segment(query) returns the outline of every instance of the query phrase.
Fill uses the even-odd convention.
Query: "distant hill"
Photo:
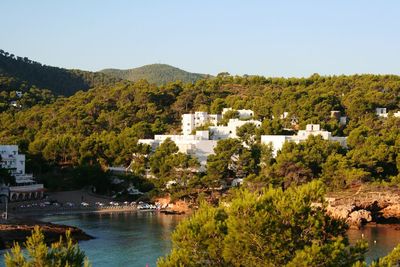
[[[121,79],[109,76],[103,73],[93,72],[78,70],[72,70],[44,65],[40,63],[33,61],[26,57],[16,56],[0,49],[0,91],[8,91],[15,90],[26,91],[33,87],[50,90],[56,96],[61,95],[68,96],[72,95],[79,90],[86,90],[96,86],[113,84]]]
[[[191,82],[208,77],[210,75],[195,73],[191,73],[169,65],[165,64],[152,64],[150,65],[146,65],[141,67],[124,70],[116,69],[106,69],[99,71],[101,72],[115,77],[132,81],[136,81],[140,79],[145,79],[149,82],[159,85],[174,81],[179,80],[186,83]]]

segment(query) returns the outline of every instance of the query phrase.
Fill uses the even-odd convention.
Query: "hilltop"
[[[146,79],[149,83],[153,83],[159,85],[165,84],[174,81],[179,80],[185,83],[191,83],[204,78],[208,77],[210,75],[188,72],[183,70],[166,64],[149,64],[141,67],[123,70],[119,69],[104,69],[99,72],[118,78],[132,81],[136,81],[142,79]]]

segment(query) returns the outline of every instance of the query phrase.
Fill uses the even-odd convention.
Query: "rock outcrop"
[[[359,228],[366,223],[373,221],[372,220],[372,216],[370,211],[364,210],[359,210],[351,212],[346,220],[346,223],[352,227],[356,226],[355,227]]]
[[[391,220],[395,221],[396,219],[399,220],[400,218],[400,204],[392,204],[394,205],[389,205],[381,210],[380,212],[382,217],[383,218],[387,220]]]
[[[345,192],[335,194],[330,194],[326,199],[329,204],[327,208],[327,213],[334,218],[343,219],[348,223],[350,227],[360,227],[368,222],[385,223],[400,223],[400,191],[398,188],[390,187],[376,187],[371,190],[371,188],[364,189],[360,187],[357,191],[353,192],[349,190]]]
[[[54,224],[50,223],[46,223],[38,221],[33,221],[29,222],[18,222],[14,223],[0,224],[0,249],[4,249],[12,247],[14,242],[25,242],[27,237],[30,236],[32,231],[37,224],[44,234],[46,243],[50,243],[55,242],[59,240],[60,236],[64,236],[66,231],[70,229],[72,239],[76,241],[93,239],[93,237],[87,234],[79,228],[65,225]]]
[[[338,219],[342,219],[346,220],[349,216],[350,213],[354,210],[355,206],[351,205],[342,205],[334,206],[328,205],[327,209],[327,213],[332,217]]]

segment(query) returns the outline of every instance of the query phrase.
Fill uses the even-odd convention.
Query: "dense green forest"
[[[32,170],[37,173],[44,164],[53,166],[70,167],[98,165],[102,166],[119,165],[129,166],[133,153],[143,155],[149,152],[147,148],[136,144],[139,138],[150,138],[156,133],[179,133],[181,114],[198,110],[220,112],[223,107],[246,108],[254,110],[256,119],[264,119],[261,129],[256,132],[250,127],[241,130],[243,141],[247,142],[249,136],[257,136],[249,146],[245,147],[237,140],[225,140],[220,142],[215,155],[210,156],[207,174],[187,175],[190,183],[196,186],[220,185],[234,178],[246,178],[250,186],[260,187],[269,184],[288,186],[321,178],[333,188],[345,187],[352,183],[372,181],[395,182],[399,180],[400,119],[390,116],[386,119],[375,116],[375,107],[385,107],[392,113],[400,108],[400,76],[388,75],[321,76],[316,74],[308,78],[268,78],[257,76],[247,76],[243,77],[224,75],[191,83],[173,82],[159,87],[142,80],[136,82],[122,81],[110,85],[98,86],[85,92],[81,91],[68,98],[60,98],[47,105],[36,105],[29,109],[16,111],[10,110],[0,113],[0,143],[16,143],[30,157]],[[319,138],[313,138],[302,144],[287,144],[276,158],[271,158],[267,149],[259,144],[259,135],[264,134],[279,134],[292,125],[290,120],[294,115],[298,121],[298,128],[303,129],[307,123],[320,123],[322,127],[336,135],[349,135],[347,151]],[[177,165],[194,166],[191,159],[173,156],[169,161],[166,156],[175,154],[175,150],[170,148],[160,153],[164,166],[162,170],[152,169],[160,177],[160,187],[176,175]],[[331,110],[337,110],[348,117],[348,123],[344,126],[331,116]],[[277,118],[285,111],[290,115],[282,120]],[[150,157],[139,157],[136,161],[145,163]],[[143,175],[143,166],[138,166],[137,175]],[[239,159],[234,162],[228,161],[229,157]]]
[[[127,80],[133,81],[137,81],[143,79],[147,80],[150,83],[161,85],[179,80],[185,83],[191,83],[204,78],[208,77],[209,75],[195,73],[191,73],[169,65],[163,64],[153,64],[147,65],[141,67],[124,70],[116,69],[106,69],[99,71],[108,75]]]
[[[80,90],[86,90],[96,86],[112,84],[120,79],[111,77],[101,73],[76,70],[71,70],[49,66],[33,61],[26,57],[19,57],[4,51],[0,49],[0,90],[5,91],[17,90],[20,91],[25,91],[32,87],[49,90],[55,95],[60,95],[69,96]]]
[[[71,70],[55,67],[43,65],[40,63],[33,61],[26,57],[16,56],[10,53],[0,50],[0,111],[9,110],[13,112],[17,110],[26,109],[38,105],[43,105],[53,103],[59,96],[70,96],[81,90],[85,91],[93,87],[103,85],[110,85],[120,80],[120,79],[100,73],[77,70]]]

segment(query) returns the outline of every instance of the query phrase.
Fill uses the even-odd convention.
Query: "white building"
[[[180,152],[188,154],[198,159],[200,166],[200,171],[204,171],[207,161],[207,157],[211,154],[213,154],[218,140],[229,138],[237,138],[236,132],[238,127],[240,127],[247,123],[252,123],[259,127],[261,126],[261,121],[251,120],[230,119],[227,126],[217,126],[222,117],[220,114],[209,114],[206,112],[196,112],[193,114],[182,114],[182,135],[155,135],[153,139],[139,139],[139,143],[150,145],[153,151],[163,142],[168,138],[175,142]],[[240,118],[247,119],[253,117],[254,113],[250,110],[238,110]],[[211,125],[208,130],[198,131],[194,134],[192,134],[195,129],[208,123]],[[224,109],[224,113],[231,109]]]
[[[398,111],[392,115],[395,116],[393,117],[397,117],[400,118],[400,111]]]
[[[0,145],[1,167],[5,169],[8,169],[10,173],[15,179],[16,184],[9,187],[10,193],[9,197],[11,201],[18,200],[23,200],[35,198],[39,198],[43,197],[43,184],[37,184],[34,180],[32,174],[25,174],[25,155],[18,153],[18,145]]]
[[[139,143],[150,145],[153,151],[162,143],[168,138],[172,140],[178,146],[179,152],[187,154],[197,158],[201,166],[201,171],[205,170],[208,155],[212,154],[214,153],[214,149],[217,145],[217,141],[209,139],[209,130],[205,131],[196,131],[196,135],[155,135],[154,139],[139,139]]]
[[[387,109],[385,108],[379,108],[381,107],[375,109],[376,112],[375,112],[377,116],[387,118],[388,116]]]
[[[193,114],[183,114],[182,117],[182,131],[183,135],[191,135],[194,130],[198,127],[208,124],[215,125],[219,124],[218,123],[221,119],[221,115],[219,114],[209,114],[206,112],[196,112]]]
[[[216,140],[218,140],[230,138],[237,138],[237,129],[247,123],[251,123],[259,127],[261,126],[261,121],[255,120],[246,120],[234,119],[230,119],[227,125],[228,126],[213,126],[209,127],[210,135],[211,135],[211,139]]]
[[[249,119],[253,117],[254,116],[254,112],[252,110],[246,109],[241,109],[239,110],[234,110],[236,111],[238,112],[239,119]],[[230,111],[234,109],[231,108],[223,108],[222,115],[223,116],[228,111]]]
[[[316,136],[320,135],[324,140],[328,140],[340,143],[343,147],[346,147],[346,137],[335,137],[331,135],[331,132],[325,131],[321,129],[319,124],[308,124],[305,130],[301,130],[295,135],[289,136],[291,135],[261,135],[261,144],[271,144],[273,151],[273,156],[275,157],[278,151],[282,149],[284,143],[288,141],[298,143],[304,141],[311,135]]]

